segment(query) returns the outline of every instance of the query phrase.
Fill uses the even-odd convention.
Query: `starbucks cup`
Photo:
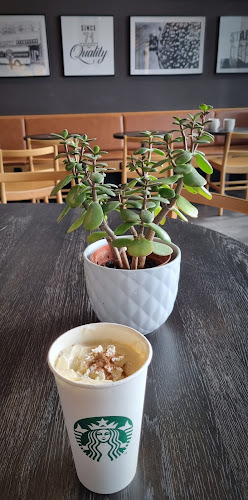
[[[77,327],[61,335],[52,345],[48,354],[48,364],[55,377],[71,446],[76,469],[79,480],[87,488],[93,492],[101,494],[110,494],[121,490],[127,486],[135,476],[137,465],[147,370],[152,357],[152,349],[148,340],[136,330],[126,326],[110,323],[94,323]],[[54,366],[57,358],[63,349],[74,344],[99,344],[109,342],[110,338],[113,345],[120,343],[129,346],[134,346],[138,352],[142,353],[144,362],[140,369],[131,375],[119,381],[104,383],[87,383],[69,380],[57,372]]]

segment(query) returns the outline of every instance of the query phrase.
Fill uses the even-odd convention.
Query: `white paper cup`
[[[223,120],[223,124],[224,130],[225,130],[229,132],[229,131],[233,131],[235,127],[236,120],[234,119],[230,119],[226,118]]]
[[[208,130],[214,132],[218,131],[218,130],[220,126],[220,120],[217,118],[212,118],[214,119],[209,119],[211,120],[209,124],[208,125]]]
[[[101,494],[110,494],[119,491],[127,486],[135,476],[137,465],[142,417],[147,373],[147,369],[152,357],[152,348],[146,337],[130,327],[111,323],[94,323],[77,327],[61,335],[52,345],[48,354],[48,364],[55,377],[69,437],[78,478],[83,485],[93,492]],[[122,380],[115,382],[93,384],[78,382],[67,379],[56,371],[54,367],[57,357],[64,348],[77,343],[104,343],[105,339],[113,344],[118,343],[129,345],[136,345],[137,350],[142,352],[145,356],[145,362],[139,370]]]

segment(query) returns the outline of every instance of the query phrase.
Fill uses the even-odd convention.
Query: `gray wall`
[[[96,0],[89,2],[78,0],[47,0],[27,1],[8,0],[0,9],[0,14],[45,14],[46,20],[51,77],[17,78],[0,78],[0,114],[39,114],[128,111],[179,109],[195,108],[202,101],[217,107],[248,107],[248,74],[215,74],[218,37],[219,15],[248,15],[248,0],[210,0],[206,1],[192,0],[124,0]],[[129,15],[206,15],[206,31],[204,57],[204,69],[202,75],[164,76],[129,76],[129,19]],[[63,71],[60,20],[59,15],[104,15],[114,15],[115,37],[115,76],[95,77],[63,77]]]

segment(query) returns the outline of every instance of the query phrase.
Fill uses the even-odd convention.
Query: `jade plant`
[[[208,174],[212,173],[212,169],[203,152],[198,149],[201,145],[210,143],[215,138],[203,128],[208,121],[207,116],[212,107],[202,103],[196,115],[188,114],[184,119],[174,116],[173,129],[162,135],[155,131],[144,131],[140,133],[142,140],[141,147],[132,153],[127,166],[130,172],[135,172],[136,177],[125,184],[117,185],[105,182],[106,172],[109,168],[102,158],[108,153],[96,145],[90,144],[97,139],[89,139],[87,135],[69,134],[67,130],[63,130],[62,134],[52,134],[61,140],[64,150],[57,158],[64,157],[64,162],[68,175],[57,184],[50,195],[55,194],[73,181],[73,185],[67,194],[65,207],[59,217],[58,222],[72,209],[80,209],[81,213],[66,232],[70,233],[82,226],[90,233],[87,239],[89,244],[105,237],[111,247],[116,265],[124,269],[144,268],[146,259],[151,253],[162,256],[172,254],[172,248],[166,243],[170,243],[170,237],[163,227],[169,212],[175,212],[182,220],[187,221],[187,216],[197,217],[199,211],[181,194],[183,188],[192,193],[197,193],[211,200],[211,195],[205,187],[206,180],[192,164],[193,159],[198,168]],[[122,223],[114,229],[110,227],[108,217],[111,211],[119,212]],[[124,236],[129,232],[131,236]]]

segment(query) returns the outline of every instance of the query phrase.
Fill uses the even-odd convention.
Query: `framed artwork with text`
[[[61,16],[62,42],[63,49],[64,71],[64,76],[83,76],[114,75],[114,29],[113,16]]]
[[[19,77],[42,76],[46,76],[50,75],[48,54],[45,20],[45,15],[0,15],[0,77]]]
[[[183,74],[202,73],[203,69],[203,57],[205,30],[205,17],[139,17],[130,17],[130,48],[131,52],[130,56],[131,66],[130,71],[132,75],[166,75]]]
[[[222,16],[220,19],[218,49],[216,73],[248,73],[248,16]]]

